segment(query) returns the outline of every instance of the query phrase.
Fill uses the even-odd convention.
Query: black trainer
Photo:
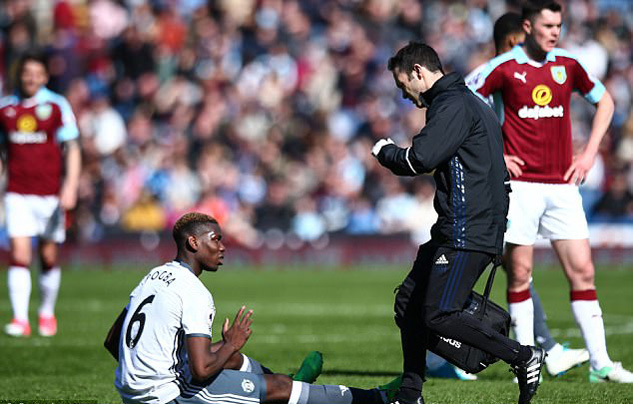
[[[541,371],[545,361],[546,353],[542,348],[532,346],[530,349],[532,353],[530,359],[520,364],[512,366],[512,370],[517,377],[519,386],[520,393],[519,397],[518,404],[529,404],[533,396],[535,395],[540,382]]]

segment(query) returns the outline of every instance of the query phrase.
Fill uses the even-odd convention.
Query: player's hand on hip
[[[246,306],[242,306],[236,315],[233,324],[229,326],[229,318],[225,319],[222,332],[223,339],[225,344],[231,344],[237,352],[246,344],[252,332],[250,328],[253,320],[251,318],[254,310],[248,310],[245,314]]]
[[[586,179],[587,174],[593,165],[595,159],[595,155],[586,151],[576,156],[575,156],[571,165],[566,172],[564,176],[564,180],[572,184],[579,185],[583,183]]]
[[[524,161],[518,157],[513,155],[504,155],[504,159],[507,169],[510,174],[511,178],[516,178],[522,175],[522,169],[521,167],[525,165]]]
[[[383,147],[389,144],[394,144],[393,140],[391,138],[383,139],[385,138],[378,140],[374,145],[371,152],[373,156],[377,157]]]
[[[65,211],[71,210],[76,206],[77,200],[77,191],[76,187],[69,186],[67,185],[63,185],[59,196],[60,200],[60,207]]]

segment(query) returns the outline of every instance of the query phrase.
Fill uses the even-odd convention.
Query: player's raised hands
[[[507,169],[513,179],[521,176],[523,172],[521,167],[525,165],[524,161],[518,157],[513,155],[504,155],[504,159]]]
[[[564,180],[569,183],[578,185],[583,184],[585,180],[588,172],[593,165],[595,158],[595,154],[592,153],[585,150],[584,152],[574,157],[573,161],[564,176]]]
[[[230,344],[238,351],[243,347],[249,338],[252,331],[250,328],[253,320],[251,318],[254,310],[248,310],[245,314],[246,306],[242,306],[236,315],[233,324],[229,326],[229,318],[225,319],[223,326],[222,333],[223,339],[225,343]]]

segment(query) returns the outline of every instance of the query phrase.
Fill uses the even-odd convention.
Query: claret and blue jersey
[[[605,91],[604,85],[598,80],[590,75],[587,70],[575,57],[565,50],[557,48],[547,54],[546,60],[541,63],[531,60],[525,52],[523,46],[518,45],[510,51],[492,59],[482,71],[473,89],[479,95],[486,98],[492,95],[494,100],[494,107],[501,122],[504,136],[504,153],[522,158],[526,164],[523,168],[523,175],[516,180],[545,183],[565,183],[563,177],[572,162],[571,122],[569,112],[570,99],[573,91],[577,91],[590,102],[595,104],[601,99]]]
[[[64,97],[45,88],[41,88],[31,99],[22,99],[17,96],[6,96],[0,102],[0,131],[3,135],[2,140],[7,151],[8,163],[8,182],[7,191],[21,194],[34,195],[56,195],[60,190],[63,166],[62,157],[61,143],[78,138],[79,132],[73,112],[68,102]]]

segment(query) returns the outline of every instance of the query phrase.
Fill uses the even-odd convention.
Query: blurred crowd
[[[49,58],[50,88],[67,96],[77,117],[81,133],[83,161],[78,208],[73,212],[71,235],[87,243],[123,231],[158,232],[168,228],[181,213],[194,209],[215,215],[228,235],[249,246],[265,243],[304,242],[320,243],[332,233],[361,234],[409,233],[416,242],[424,241],[435,218],[432,205],[433,178],[399,179],[377,165],[369,151],[377,138],[388,136],[403,145],[424,125],[424,113],[402,99],[385,64],[396,49],[411,40],[424,40],[436,49],[448,70],[464,74],[493,56],[492,27],[496,18],[507,11],[519,11],[518,2],[498,0],[299,0],[4,0],[0,6],[0,44],[3,93],[14,91],[13,76],[19,56],[32,46],[45,50]],[[616,101],[616,113],[591,176],[582,189],[586,210],[591,220],[633,221],[633,38],[633,4],[626,0],[573,0],[565,3],[563,46],[574,52],[604,83]],[[588,137],[593,107],[577,97],[572,104],[574,139],[580,148]]]

